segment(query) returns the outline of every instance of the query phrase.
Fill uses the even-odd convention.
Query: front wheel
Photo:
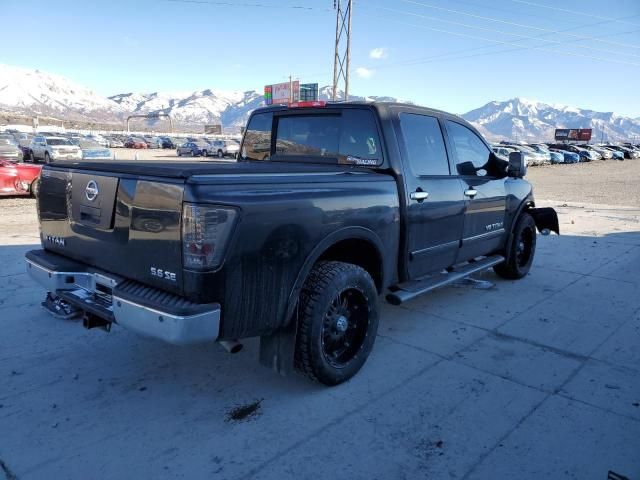
[[[224,154],[222,150],[218,150],[217,153],[217,157],[219,158],[223,158],[224,156]]]
[[[202,155],[203,157],[207,157],[208,155],[208,154],[207,150],[202,150]]]
[[[44,159],[45,164],[49,164],[50,162],[50,156],[48,152],[45,152]]]
[[[337,385],[353,377],[364,364],[373,347],[377,333],[379,314],[378,292],[372,279],[368,272],[356,265],[341,262],[329,261],[316,264],[304,284],[300,297],[298,325],[295,358],[296,368],[311,379],[330,386]]]
[[[33,180],[30,186],[30,193],[32,197],[36,198],[38,197],[39,187],[39,179],[35,178],[37,179]]]
[[[534,220],[532,216],[526,212],[521,214],[514,229],[509,250],[506,254],[506,261],[498,265],[494,266],[494,271],[500,276],[507,279],[520,279],[527,275],[531,267],[535,253],[536,243],[536,228]]]

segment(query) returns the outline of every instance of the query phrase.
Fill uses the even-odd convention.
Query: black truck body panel
[[[400,104],[353,103],[331,105],[331,111],[355,108],[373,111],[383,156],[376,167],[292,162],[275,157],[270,161],[246,161],[58,162],[43,168],[38,204],[43,248],[49,251],[120,276],[141,285],[156,288],[196,304],[219,303],[222,307],[219,340],[273,334],[289,324],[303,282],[316,261],[333,248],[358,246],[356,251],[366,252],[366,261],[378,265],[371,272],[381,293],[386,288],[482,255],[503,251],[516,218],[524,208],[534,208],[531,185],[522,179],[510,178],[505,174],[488,176],[459,175],[445,121],[455,121],[478,133],[460,118],[439,111]],[[216,270],[200,272],[183,268],[182,215],[184,203],[235,207],[240,213],[224,256],[224,262]],[[450,172],[447,176],[416,176],[411,172],[398,120],[399,111],[436,117],[441,126]],[[103,194],[99,204],[85,199],[90,181],[95,181]],[[542,210],[535,216],[537,225],[553,230],[553,214]],[[253,113],[274,112],[274,116],[300,114],[284,107],[270,107]],[[149,275],[152,267],[175,273],[174,281]],[[429,197],[420,202],[410,197],[417,191],[429,192]],[[326,113],[328,109],[304,109],[305,114]],[[476,192],[472,197],[465,195],[472,190]]]

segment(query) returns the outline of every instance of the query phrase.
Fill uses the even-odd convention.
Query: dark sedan
[[[205,150],[210,146],[205,142],[187,142],[177,148],[177,156],[181,157],[182,155],[189,156],[202,156],[203,150],[207,151]]]

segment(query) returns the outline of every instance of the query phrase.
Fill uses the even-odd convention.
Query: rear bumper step
[[[449,272],[440,273],[409,282],[397,285],[395,289],[386,296],[387,301],[394,305],[399,305],[420,295],[452,283],[473,274],[504,262],[505,258],[500,255],[494,255],[471,262]]]
[[[157,338],[172,344],[187,344],[216,341],[219,335],[221,312],[221,307],[218,303],[204,304],[196,304],[176,295],[123,278],[82,264],[44,250],[34,250],[26,253],[27,272],[36,281],[49,291],[58,295],[73,305],[108,322],[112,322],[146,336]]]

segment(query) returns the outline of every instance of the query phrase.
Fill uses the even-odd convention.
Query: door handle
[[[478,192],[474,188],[470,188],[464,191],[464,195],[469,197],[472,198],[476,196]]]
[[[410,192],[410,199],[419,201],[420,202],[428,198],[429,194],[428,192],[420,191]]]

